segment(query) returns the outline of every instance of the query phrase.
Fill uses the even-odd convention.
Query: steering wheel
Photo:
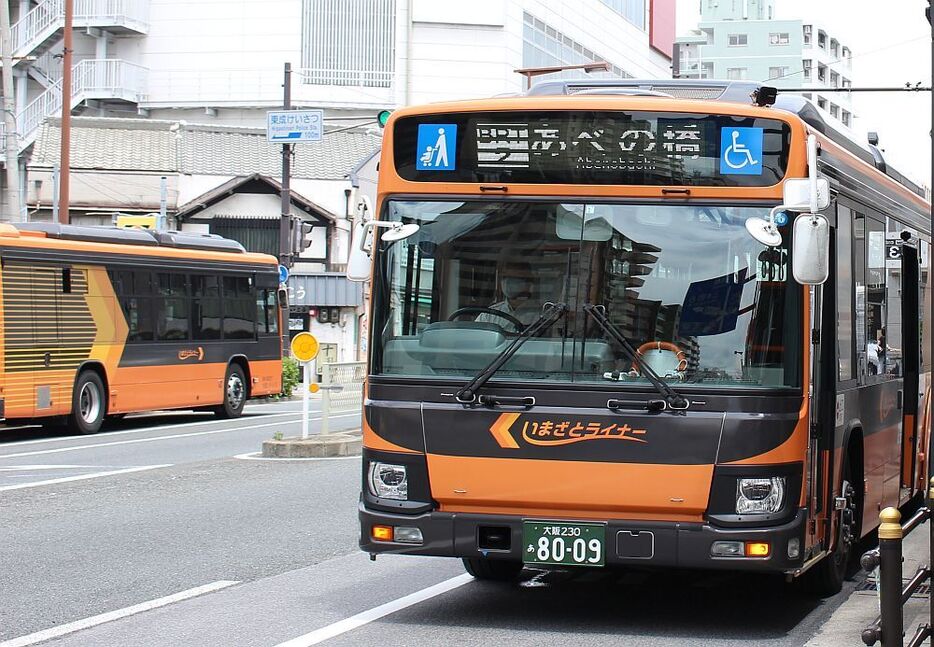
[[[674,353],[679,362],[676,369],[679,373],[687,368],[687,361],[685,352],[678,345],[671,342],[663,341],[651,341],[640,345],[636,351],[639,356],[643,356],[645,352],[654,350],[663,351],[668,351]],[[632,371],[638,372],[638,367],[636,363],[632,363]]]
[[[468,306],[459,309],[452,313],[446,320],[452,321],[466,314],[487,314],[499,317],[508,321],[513,324],[518,332],[522,332],[526,326],[516,317],[508,313],[488,307],[478,306]]]

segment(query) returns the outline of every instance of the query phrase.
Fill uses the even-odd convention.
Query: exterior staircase
[[[103,28],[115,34],[133,34],[142,35],[149,32],[148,16],[150,0],[74,0],[73,28]],[[13,57],[21,64],[27,56],[37,56],[44,53],[61,40],[64,27],[64,0],[43,0],[12,26]]]

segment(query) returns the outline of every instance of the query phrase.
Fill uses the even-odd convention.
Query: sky
[[[829,34],[852,49],[853,87],[902,86],[908,82],[931,86],[931,27],[923,14],[928,0],[775,0],[775,19],[800,19],[821,24]],[[866,131],[877,131],[887,162],[914,181],[931,186],[931,116],[932,112],[931,93],[857,93],[852,96],[855,114],[854,127],[864,144]],[[700,0],[677,0],[677,35],[684,35],[698,24]]]

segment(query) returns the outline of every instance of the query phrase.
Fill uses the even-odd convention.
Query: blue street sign
[[[278,267],[279,276],[279,280],[280,284],[285,284],[289,277],[289,271],[285,266],[280,264]]]
[[[296,143],[320,141],[323,134],[323,110],[292,110],[288,111],[267,111],[267,141],[274,143]]]

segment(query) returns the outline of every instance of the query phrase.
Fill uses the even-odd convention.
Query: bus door
[[[915,484],[916,458],[919,451],[918,415],[919,395],[919,348],[920,338],[919,319],[921,314],[919,294],[920,286],[919,257],[917,248],[906,244],[895,246],[886,246],[890,256],[900,250],[901,258],[901,364],[900,368],[904,381],[900,397],[903,411],[901,469],[901,492],[900,501],[912,494]]]

